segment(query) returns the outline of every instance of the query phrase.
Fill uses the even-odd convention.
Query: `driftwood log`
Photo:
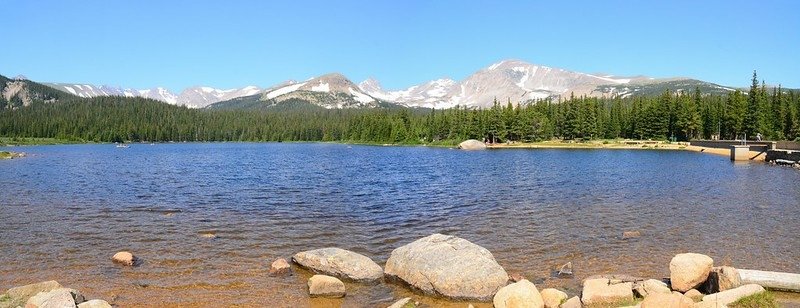
[[[752,270],[738,269],[739,274],[743,284],[757,284],[762,286],[765,288],[785,291],[800,292],[800,274]]]

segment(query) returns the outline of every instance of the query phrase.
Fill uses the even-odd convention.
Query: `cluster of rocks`
[[[27,156],[27,154],[23,152],[12,152],[0,151],[0,159],[7,159],[22,158]]]
[[[345,297],[347,293],[346,286],[342,280],[359,283],[379,283],[383,281],[395,281],[428,295],[438,296],[456,300],[491,302],[498,308],[526,307],[569,308],[602,306],[607,307],[617,307],[630,305],[634,307],[723,307],[741,298],[764,291],[760,285],[743,285],[736,269],[728,266],[714,267],[711,257],[693,253],[678,254],[669,262],[670,276],[667,280],[645,279],[627,276],[603,276],[591,277],[583,281],[582,294],[570,298],[564,291],[550,288],[539,291],[533,283],[523,277],[511,277],[495,260],[492,254],[486,249],[461,238],[439,234],[434,234],[394,249],[383,268],[368,257],[354,252],[338,248],[326,248],[300,252],[292,256],[293,263],[316,273],[308,281],[308,292],[311,297]],[[270,275],[291,275],[290,263],[282,258],[272,263]],[[410,298],[402,298],[389,307],[414,307],[418,304]]]
[[[564,291],[550,288],[539,291],[534,284],[520,275],[510,275],[497,263],[489,250],[461,238],[434,233],[393,250],[384,268],[365,255],[338,248],[327,248],[298,252],[292,258],[293,263],[316,273],[307,282],[310,297],[342,298],[348,294],[343,280],[358,283],[376,284],[385,280],[399,282],[425,294],[458,300],[491,301],[496,308],[531,307],[546,308],[615,307],[634,305],[630,307],[721,308],[744,297],[765,291],[762,286],[754,284],[743,285],[738,270],[729,266],[714,267],[712,258],[701,254],[687,253],[676,255],[669,264],[670,278],[662,280],[613,275],[590,277],[583,281],[582,294],[570,298]],[[94,308],[112,307],[105,300],[86,300],[78,290],[62,287],[58,282],[48,281],[10,289],[0,297],[0,308],[59,308],[63,307]],[[273,276],[286,276],[292,274],[291,264],[286,259],[277,259],[271,265],[269,273]],[[121,251],[112,257],[112,262],[128,266],[136,266],[142,261],[129,252]],[[389,307],[415,307],[419,304],[409,298],[402,298]]]
[[[57,281],[47,281],[9,289],[6,293],[0,296],[0,308],[12,308],[16,307],[35,308],[109,308],[113,307],[107,302],[99,299],[85,300],[84,296],[77,290],[63,287]]]

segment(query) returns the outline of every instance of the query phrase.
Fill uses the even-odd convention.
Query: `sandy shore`
[[[730,149],[701,147],[688,145],[688,143],[681,142],[677,143],[656,142],[648,141],[606,142],[570,143],[546,141],[545,142],[529,143],[495,144],[487,146],[490,149],[512,149],[516,148],[523,149],[533,149],[537,148],[546,149],[625,149],[629,150],[633,149],[652,150],[680,150],[706,153],[730,157]],[[766,154],[758,151],[750,151],[749,157],[755,161],[764,161]]]

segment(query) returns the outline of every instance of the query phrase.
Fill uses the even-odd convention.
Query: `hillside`
[[[0,75],[0,109],[14,109],[30,105],[35,102],[51,102],[58,101],[76,97],[68,93],[57,90],[39,83],[28,80],[23,77],[19,77],[12,79]]]

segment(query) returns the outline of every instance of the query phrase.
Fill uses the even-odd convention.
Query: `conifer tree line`
[[[677,93],[667,90],[657,97],[625,97],[601,98],[572,96],[562,101],[546,99],[520,104],[494,102],[493,107],[482,109],[459,107],[441,110],[401,108],[383,109],[327,109],[301,102],[266,108],[242,110],[222,110],[192,109],[171,105],[150,99],[121,97],[67,98],[55,103],[36,102],[27,107],[1,109],[0,114],[0,136],[22,138],[32,137],[101,142],[145,141],[150,142],[179,141],[338,141],[376,143],[436,143],[451,144],[467,139],[475,139],[493,142],[519,141],[612,139],[617,138],[665,140],[709,139],[719,135],[721,139],[752,138],[759,133],[772,140],[794,140],[800,138],[800,94],[778,88],[771,89],[759,82],[754,71],[751,87],[747,93],[737,90],[725,95],[703,94],[698,90]]]

